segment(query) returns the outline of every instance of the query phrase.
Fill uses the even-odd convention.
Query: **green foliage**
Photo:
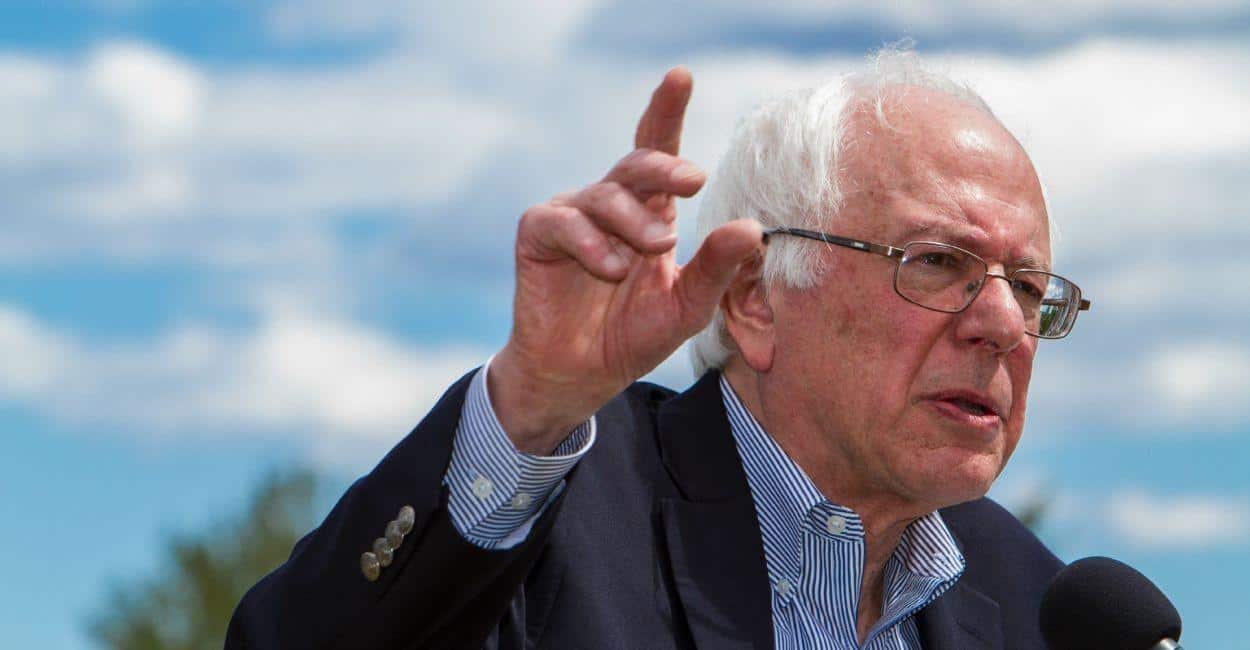
[[[116,650],[220,650],[232,611],[249,587],[286,560],[297,540],[313,526],[318,479],[306,469],[271,474],[259,484],[245,510],[211,526],[206,530],[190,534],[177,534],[168,540],[165,561],[156,575],[115,584],[88,626],[91,637],[100,647]]]
[[[1035,534],[1039,533],[1046,515],[1052,504],[1052,497],[1045,493],[1039,492],[1023,503],[1019,505],[1013,515]]]

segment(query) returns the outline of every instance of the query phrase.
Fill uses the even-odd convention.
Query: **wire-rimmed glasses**
[[[949,244],[927,241],[910,242],[901,248],[797,228],[772,228],[764,231],[764,241],[775,235],[791,235],[885,256],[897,262],[893,288],[904,299],[923,308],[946,313],[956,313],[964,310],[975,300],[989,278],[1000,278],[1008,282],[1023,315],[1026,333],[1037,338],[1059,339],[1070,333],[1079,312],[1091,309],[1090,301],[1082,298],[1081,289],[1067,278],[1039,269],[1017,269],[1006,275],[989,273],[989,266],[982,258],[971,252]]]

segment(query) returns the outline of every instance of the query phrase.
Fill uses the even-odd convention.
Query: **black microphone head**
[[[1165,637],[1179,642],[1181,630],[1181,616],[1165,595],[1144,575],[1124,563],[1105,557],[1090,557],[1075,561],[1060,571],[1052,581],[1043,598],[1040,610],[1040,627],[1047,644],[1054,650],[1148,650]]]

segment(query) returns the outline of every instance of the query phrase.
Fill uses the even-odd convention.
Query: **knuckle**
[[[638,162],[639,167],[647,171],[652,171],[664,169],[679,161],[676,157],[666,152],[656,149],[648,148],[639,150],[640,154]]]
[[[665,152],[650,146],[645,146],[637,148],[633,153],[636,161],[643,162],[650,161],[667,156]]]
[[[614,180],[608,180],[596,184],[588,188],[585,194],[585,205],[591,208],[593,212],[601,214],[606,211],[612,211],[619,210],[624,196],[628,191],[622,183]]]
[[[648,147],[641,147],[631,152],[620,161],[610,176],[621,178],[633,178],[651,173],[657,169],[665,167],[674,157],[663,151]]]
[[[539,204],[527,208],[522,214],[519,220],[519,229],[523,231],[530,230],[538,227],[540,223],[543,219],[548,207],[546,204]]]
[[[547,232],[564,227],[572,216],[576,214],[577,210],[571,207],[555,205],[545,203],[530,207],[522,215],[518,227],[519,231],[536,233]]]
[[[585,233],[575,237],[572,243],[574,249],[589,256],[594,256],[603,252],[604,242],[601,238],[596,236],[592,233]]]
[[[618,163],[618,168],[625,169],[631,168],[637,165],[640,160],[644,158],[650,149],[644,148],[638,148],[625,155]]]
[[[626,191],[624,186],[621,182],[614,180],[610,180],[602,182],[598,185],[598,189],[600,198],[607,200],[613,199]]]
[[[556,194],[547,202],[552,205],[566,205],[573,201],[581,191],[573,188],[572,190],[567,190]]]

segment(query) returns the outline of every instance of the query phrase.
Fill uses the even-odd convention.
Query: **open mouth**
[[[1001,422],[1002,414],[994,401],[989,397],[978,392],[969,390],[949,390],[927,394],[925,398],[947,416],[955,420],[978,426],[997,426]]]
[[[967,413],[977,416],[992,415],[994,412],[982,404],[962,398],[948,398],[946,401],[954,405],[961,410]]]

